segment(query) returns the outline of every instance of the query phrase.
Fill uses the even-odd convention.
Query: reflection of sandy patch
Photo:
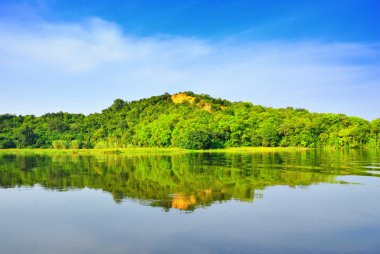
[[[172,200],[172,208],[180,209],[181,210],[186,210],[191,206],[196,204],[196,200],[194,196],[192,195],[188,197],[183,195],[184,194],[175,194]]]

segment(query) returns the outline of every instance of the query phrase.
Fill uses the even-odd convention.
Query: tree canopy
[[[376,119],[371,122],[357,117],[352,117],[341,114],[323,113],[311,113],[305,109],[292,107],[275,109],[246,102],[232,102],[202,94],[198,95],[191,92],[183,92],[174,95],[166,94],[129,102],[119,99],[115,100],[113,105],[101,112],[88,115],[64,113],[50,113],[37,117],[32,115],[22,116],[8,114],[0,115],[0,148],[121,148],[134,146],[151,147],[177,147],[189,149],[204,149],[246,146],[266,146],[270,147],[283,146],[351,148],[362,147],[380,147],[380,119]]]

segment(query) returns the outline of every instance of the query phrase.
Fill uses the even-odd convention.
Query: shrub
[[[68,145],[66,141],[62,140],[56,140],[52,142],[52,147],[55,149],[67,149],[68,147]]]
[[[76,140],[72,140],[70,143],[70,149],[79,149],[81,145],[80,141]]]

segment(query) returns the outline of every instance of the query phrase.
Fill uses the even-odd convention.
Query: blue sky
[[[380,21],[380,1],[370,0],[320,1],[238,1],[79,1],[38,0],[34,1],[0,0],[0,113],[33,114],[61,111],[87,113],[98,112],[111,104],[117,98],[132,100],[168,92],[172,93],[187,90],[237,101],[241,100],[274,107],[303,107],[315,112],[338,112],[362,117],[370,120],[380,117],[380,32],[378,25]]]

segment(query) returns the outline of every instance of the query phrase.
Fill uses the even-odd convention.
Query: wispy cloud
[[[125,33],[116,24],[97,18],[91,18],[79,23],[58,23],[40,22],[24,25],[0,21],[0,113],[32,113],[39,114],[51,111],[90,112],[98,111],[107,106],[116,98],[123,98],[129,100],[169,92],[188,90],[234,100],[246,100],[258,104],[277,107],[295,106],[308,108],[313,111],[340,112],[372,119],[380,116],[376,109],[380,107],[380,45],[359,43],[287,42],[282,41],[262,42],[242,42],[238,40],[208,41],[197,38],[187,38],[166,36],[138,37]]]

